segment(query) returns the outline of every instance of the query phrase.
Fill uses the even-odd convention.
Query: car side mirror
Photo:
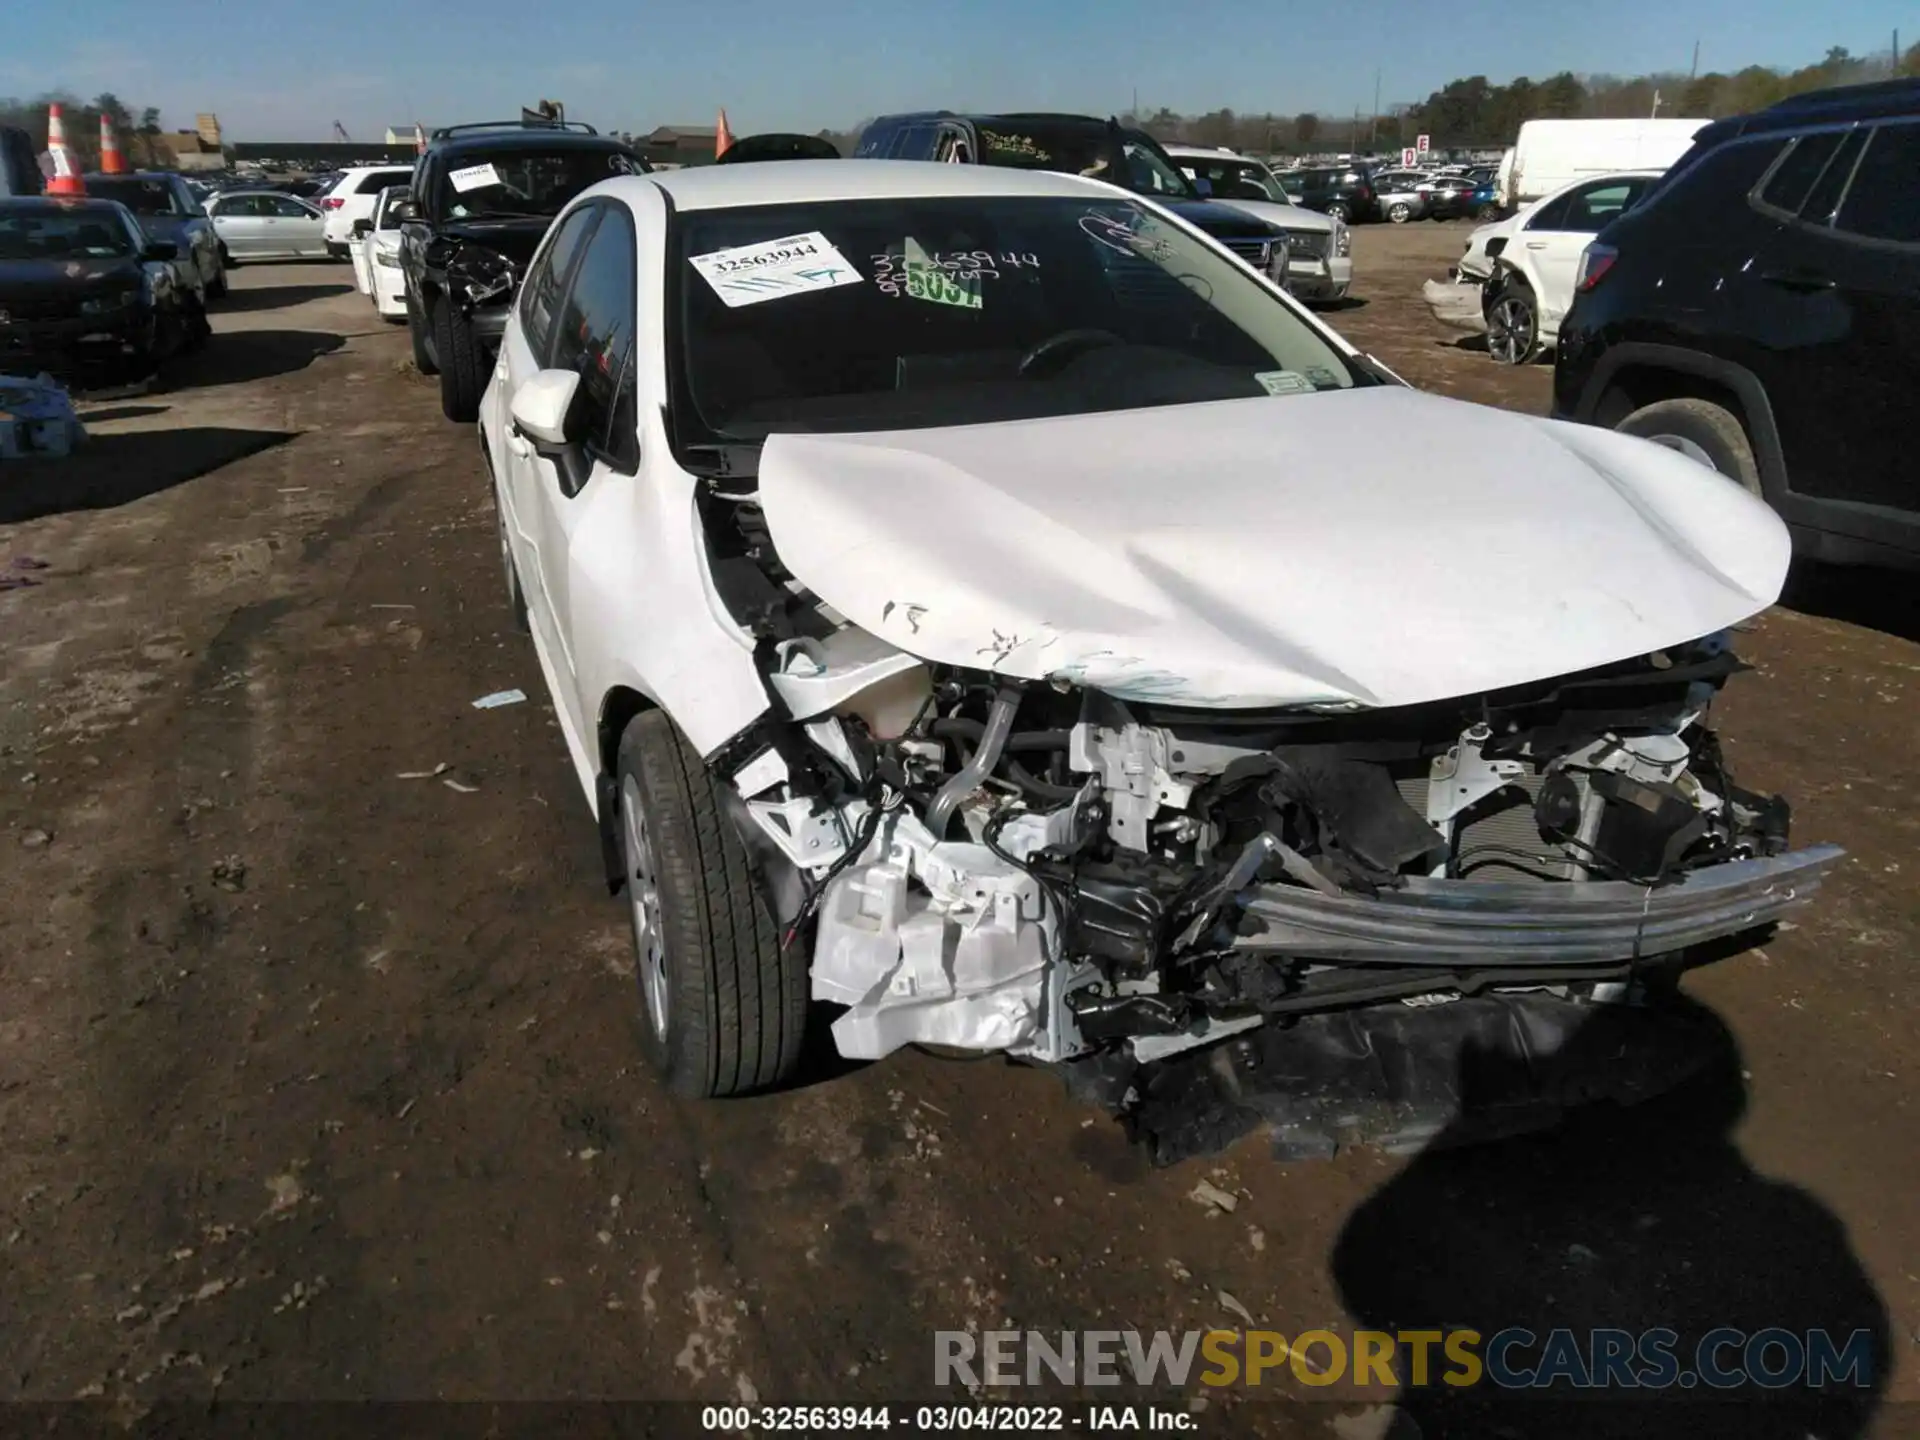
[[[143,250],[143,259],[155,262],[171,261],[177,259],[179,251],[177,244],[171,241],[149,241]]]
[[[373,231],[373,222],[368,217],[354,220],[351,231],[352,235],[356,238],[363,238]]]
[[[536,448],[546,452],[564,449],[571,443],[567,430],[567,422],[580,378],[577,371],[547,369],[538,372],[516,391],[510,405],[510,414],[515,427],[534,442]]]
[[[396,223],[403,223],[420,219],[417,207],[411,200],[403,200],[390,203],[387,214],[390,219]]]

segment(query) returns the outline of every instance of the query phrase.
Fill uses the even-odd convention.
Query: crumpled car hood
[[[1396,706],[1476,693],[1611,663],[1719,631],[1775,601],[1790,559],[1787,529],[1759,499],[1679,454],[1628,436],[1505,413],[1397,387],[1372,388],[951,428],[849,435],[774,435],[762,450],[758,486],[774,545],[792,574],[855,624],[929,661],[1095,687],[1122,698],[1218,709],[1310,704]]]

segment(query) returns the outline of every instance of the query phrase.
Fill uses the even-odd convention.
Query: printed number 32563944
[[[760,250],[756,246],[756,252],[748,255],[707,257],[708,264],[716,276],[735,274],[821,255],[819,248],[807,240],[795,240],[771,249]]]

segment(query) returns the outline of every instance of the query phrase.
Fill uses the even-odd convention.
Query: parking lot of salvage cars
[[[1428,1318],[1478,1326],[1669,1323],[1874,1329],[1893,1365],[1881,1398],[1920,1402],[1916,1113],[1920,643],[1899,577],[1813,577],[1739,638],[1747,661],[1716,713],[1744,782],[1793,798],[1795,838],[1849,851],[1818,903],[1771,941],[1686,982],[1730,1036],[1702,1077],[1651,1106],[1581,1115],[1553,1135],[1458,1152],[1281,1163],[1259,1133],[1212,1157],[1159,1170],[1044,1071],[902,1053],[764,1098],[702,1105],[669,1099],[639,1058],[627,918],[598,883],[599,855],[530,649],[512,632],[477,449],[338,265],[243,269],[210,343],[149,396],[89,406],[87,454],[0,484],[0,812],[7,882],[0,907],[0,1392],[10,1396],[666,1396],[829,1400],[924,1391],[935,1328],[1191,1328],[1251,1317],[1284,1332]],[[1459,247],[1459,230],[1420,225],[1360,231],[1358,301],[1330,318],[1418,387],[1544,414],[1550,372],[1495,367],[1431,321],[1419,291]],[[1262,1422],[1314,1434],[1348,1417],[1279,1386]],[[1291,456],[1335,484],[1370,442],[1355,433],[1346,452]],[[528,702],[477,710],[476,697],[517,687]]]

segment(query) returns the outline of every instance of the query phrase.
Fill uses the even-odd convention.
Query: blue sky
[[[431,125],[516,114],[520,103],[553,96],[602,129],[711,122],[723,104],[736,131],[843,127],[871,114],[910,108],[1048,108],[1105,113],[1127,108],[1136,89],[1143,107],[1341,114],[1371,103],[1377,63],[1386,101],[1418,99],[1453,77],[1482,72],[1497,81],[1564,70],[1626,74],[1686,66],[1698,37],[1703,70],[1810,63],[1838,43],[1859,53],[1920,39],[1920,0],[1835,0],[1819,6],[1748,0],[1616,0],[1606,7],[1566,0],[1344,0],[1256,5],[1215,0],[942,0],[918,6],[869,0],[744,0],[642,6],[631,0],[301,0],[246,0],[218,7],[154,8],[127,0],[13,0],[0,57],[0,94],[27,95],[61,87],[89,96],[109,88],[131,105],[158,104],[169,127],[187,127],[198,109],[218,112],[230,139],[325,138],[335,118],[359,139],[416,116]]]

